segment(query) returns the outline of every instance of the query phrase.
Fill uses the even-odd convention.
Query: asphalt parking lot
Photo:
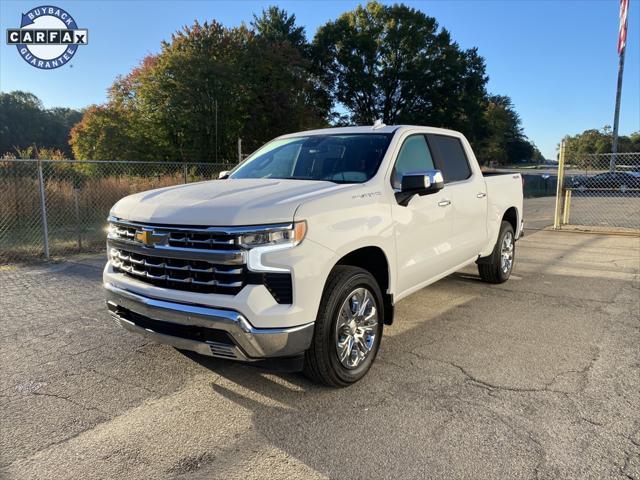
[[[409,297],[398,305],[396,323],[385,330],[380,356],[363,382],[346,389],[333,390],[315,386],[298,374],[281,374],[229,362],[184,354],[120,330],[105,313],[100,285],[102,257],[88,257],[58,264],[0,270],[0,409],[0,478],[480,478],[640,478],[640,238],[531,230],[518,244],[514,275],[508,283],[496,286],[481,283],[471,267]],[[528,201],[528,226],[548,225],[548,212]]]

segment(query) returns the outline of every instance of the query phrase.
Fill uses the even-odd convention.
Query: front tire
[[[490,283],[498,284],[506,282],[509,278],[512,271],[515,258],[515,235],[512,225],[506,221],[502,221],[500,230],[496,244],[492,253],[489,257],[482,258],[478,260],[478,271],[483,281]]]
[[[374,277],[366,270],[352,266],[340,265],[335,267],[329,276],[322,298],[315,324],[314,337],[310,349],[305,353],[304,374],[313,381],[334,387],[345,387],[358,381],[366,375],[378,352],[383,329],[383,303],[380,289]]]

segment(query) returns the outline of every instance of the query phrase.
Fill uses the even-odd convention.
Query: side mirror
[[[218,177],[218,179],[225,179],[229,177],[230,171],[225,171],[227,170],[219,172]]]
[[[436,193],[444,188],[444,179],[440,170],[427,170],[425,171],[407,172],[402,176],[401,185],[401,190],[396,195],[399,204],[406,206],[412,197],[416,195],[422,196]]]

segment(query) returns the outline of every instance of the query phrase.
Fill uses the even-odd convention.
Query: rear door
[[[487,235],[487,195],[485,182],[480,171],[472,166],[462,141],[457,137],[438,134],[427,134],[430,148],[433,153],[436,166],[443,173],[447,194],[450,198],[453,217],[453,221],[451,241],[455,265],[459,265],[477,255],[485,247]]]
[[[443,190],[432,195],[414,196],[407,206],[392,204],[392,214],[394,221],[397,261],[398,292],[412,291],[421,285],[452,267],[450,238],[453,224],[453,217],[446,186]],[[391,174],[391,182],[395,192],[400,190],[402,176],[405,172],[431,170],[435,168],[433,158],[424,134],[413,134],[403,140]]]

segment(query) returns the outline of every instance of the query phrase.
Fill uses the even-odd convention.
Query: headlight
[[[277,226],[272,229],[268,228],[258,231],[246,233],[240,236],[239,242],[241,246],[248,248],[273,245],[289,245],[294,246],[300,243],[305,238],[307,227],[306,221],[298,221],[287,227]]]

